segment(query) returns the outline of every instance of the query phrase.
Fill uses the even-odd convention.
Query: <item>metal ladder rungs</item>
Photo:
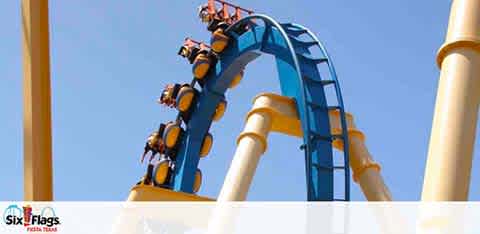
[[[295,47],[300,46],[305,48],[309,48],[310,47],[319,44],[315,41],[304,41],[297,39],[297,38],[290,35],[288,36],[291,41],[292,41],[295,46]]]
[[[307,101],[307,105],[311,106],[312,108],[317,109],[324,108],[324,106],[320,105],[319,104]]]
[[[293,29],[290,27],[284,27],[284,29],[287,33],[291,35],[296,36],[303,35],[301,34],[307,33],[307,30],[303,29]]]
[[[318,83],[322,85],[323,86],[334,84],[337,82],[334,80],[317,80],[307,76],[303,76],[304,79],[311,82],[316,83]]]
[[[317,76],[314,70],[323,69],[319,66],[326,65],[330,68],[332,65],[326,53],[319,42],[314,37],[302,37],[303,34],[310,32],[302,26],[291,23],[281,23],[281,28],[285,31],[295,50],[295,53],[298,58],[300,63],[305,63],[300,68],[302,79],[307,88],[303,90],[303,96],[306,106],[303,110],[307,112],[307,128],[305,132],[305,140],[299,148],[304,151],[306,157],[309,157],[308,167],[310,179],[314,180],[312,172],[321,173],[330,173],[339,172],[345,175],[345,184],[344,196],[340,196],[328,197],[328,200],[340,202],[345,202],[349,200],[350,195],[348,183],[349,177],[348,152],[344,152],[344,159],[346,164],[334,161],[330,165],[326,165],[311,158],[322,152],[322,148],[326,147],[326,142],[331,143],[337,140],[341,140],[345,145],[349,135],[338,134],[332,135],[328,130],[320,133],[320,129],[312,129],[315,123],[308,123],[309,115],[326,114],[319,112],[328,111],[336,111],[340,110],[342,121],[345,117],[341,103],[341,94],[337,93],[337,103],[317,103],[309,95],[321,88],[326,89],[328,85],[334,85],[335,92],[339,92],[339,85],[336,80],[335,74],[330,70],[330,78],[322,79],[324,76]],[[311,55],[310,48],[317,45],[320,47],[320,54]],[[324,198],[317,197],[321,200]],[[308,190],[310,193],[310,186]]]
[[[340,108],[340,106],[328,106],[328,110],[339,110]]]
[[[311,165],[318,169],[327,170],[345,170],[345,167],[343,166],[325,166],[317,164],[313,164]]]
[[[316,83],[321,83],[319,84],[323,85],[325,84],[321,81],[323,80],[317,80],[312,78],[308,76],[305,76],[304,74],[303,78],[308,81]]]
[[[329,136],[325,136],[311,131],[309,132],[310,138],[311,140],[318,139],[328,141],[330,142],[337,139],[343,139],[343,135],[337,135],[339,134]]]
[[[282,23],[280,25],[284,28],[286,28],[297,27],[295,26],[291,23]]]
[[[328,141],[332,141],[332,137],[328,136],[324,136],[316,133],[311,132],[309,135],[310,135],[310,139],[311,141],[316,139],[321,140]]]
[[[297,55],[304,59],[312,62],[316,64],[319,64],[324,62],[328,62],[328,59],[324,57],[316,58],[315,58],[310,55],[302,53],[296,52],[296,56]]]
[[[343,140],[343,135],[337,135],[339,134],[335,135],[332,135],[332,140],[339,140],[337,139],[342,140]]]
[[[323,80],[320,82],[324,85],[328,85],[337,83],[335,81],[335,80]]]
[[[318,104],[316,103],[311,102],[307,101],[307,105],[311,106],[314,109],[320,109],[324,108],[328,110],[339,110],[340,108],[340,106],[325,106],[327,107]]]
[[[305,75],[303,75],[303,79],[309,82],[316,83],[317,83],[323,86],[335,83],[335,81],[331,80],[318,80]]]

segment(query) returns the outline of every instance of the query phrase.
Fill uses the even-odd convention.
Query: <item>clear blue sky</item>
[[[190,81],[191,76],[190,67],[185,60],[175,54],[186,35],[208,41],[209,35],[196,16],[196,7],[203,2],[198,0],[182,1],[70,1],[50,0],[51,57],[53,112],[54,187],[56,200],[125,200],[132,185],[144,174],[144,168],[138,161],[146,137],[160,122],[171,120],[176,112],[154,103],[166,83]],[[445,37],[450,0],[376,0],[270,1],[236,0],[241,5],[269,15],[282,22],[298,22],[312,29],[325,44],[334,60],[343,91],[346,109],[355,115],[358,126],[367,134],[367,143],[373,156],[383,167],[382,173],[396,200],[417,200],[420,196],[439,72],[435,64],[435,54]],[[0,142],[1,149],[0,178],[0,200],[22,200],[22,95],[20,1],[1,1],[0,6]],[[272,57],[264,56],[248,66],[245,77],[239,87],[227,93],[229,107],[222,121],[213,124],[214,145],[211,154],[199,164],[205,178],[200,194],[212,197],[217,195],[235,149],[235,139],[242,129],[245,115],[250,108],[252,98],[260,92],[280,92]],[[262,159],[249,196],[249,200],[305,200],[305,188],[302,152],[298,151],[299,140],[273,134],[269,140],[270,147]],[[365,200],[357,185],[352,183],[352,200]],[[471,186],[470,198],[476,200],[480,199],[480,187]],[[474,166],[472,185],[479,184],[480,172]]]

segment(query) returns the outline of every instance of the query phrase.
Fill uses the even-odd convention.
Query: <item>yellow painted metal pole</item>
[[[212,234],[232,233],[234,225],[235,215],[234,209],[225,202],[234,201],[245,201],[260,158],[266,150],[267,146],[267,138],[270,131],[275,130],[275,122],[281,122],[280,113],[283,109],[291,113],[295,113],[294,103],[290,99],[273,94],[263,94],[256,97],[252,109],[247,115],[247,119],[244,131],[240,135],[237,140],[237,148],[219,195],[217,199],[218,204],[209,223],[207,233]],[[283,102],[274,102],[279,99],[288,100],[288,105]]]
[[[354,134],[349,133],[350,147],[350,165],[352,169],[353,173],[353,180],[359,184],[365,196],[368,201],[391,201],[392,199],[390,192],[384,182],[382,177],[380,173],[380,167],[372,158],[366,147],[362,136]]]
[[[50,71],[49,52],[48,0],[22,0],[22,4],[21,8],[23,27],[23,70],[24,120],[24,200],[31,201],[53,201],[52,170],[51,122]]]
[[[252,109],[247,115],[247,120],[244,131],[240,135],[237,140],[237,149],[226,176],[217,201],[244,201],[246,197],[261,155],[266,151],[267,145],[267,138],[270,131],[280,132],[286,134],[294,136],[301,135],[301,127],[297,115],[294,99],[270,93],[265,93],[257,96],[254,100]],[[215,227],[219,225],[212,225]]]
[[[392,196],[380,173],[380,165],[374,161],[365,143],[365,136],[361,131],[357,129],[351,114],[347,113],[346,114],[349,142],[349,156],[350,166],[353,172],[353,178],[355,182],[359,184],[365,196],[368,201],[392,201]],[[329,116],[332,134],[341,134],[342,131],[340,121],[340,111],[330,111]],[[341,140],[337,140],[332,143],[334,147],[340,150],[344,150],[343,145]]]
[[[445,44],[440,48],[437,58],[437,62],[441,70],[429,147],[428,157],[426,166],[422,196],[422,201],[464,201],[468,199],[472,159],[473,146],[475,139],[480,90],[480,0],[453,0],[448,30]]]
[[[220,193],[216,201],[245,201],[248,191],[261,155],[265,152],[267,145],[267,137],[271,129],[272,123],[272,117],[269,112],[262,109],[255,109],[249,112],[245,128],[238,138],[237,143],[237,149],[225,179]]]

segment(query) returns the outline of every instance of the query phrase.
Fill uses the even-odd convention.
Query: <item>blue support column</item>
[[[193,111],[192,116],[187,126],[187,128],[182,138],[181,146],[176,158],[175,167],[176,167],[173,188],[176,191],[181,191],[191,193],[193,192],[193,185],[195,176],[195,172],[198,166],[199,158],[199,154],[204,138],[210,127],[215,110],[219,102],[224,99],[223,95],[208,91],[208,89],[204,89],[201,93],[196,107]]]

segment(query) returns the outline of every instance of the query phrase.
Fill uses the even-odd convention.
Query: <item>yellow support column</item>
[[[49,47],[48,3],[48,0],[22,0],[23,44],[23,70],[24,82],[23,86],[24,98],[24,200],[31,201],[49,201],[53,200],[52,178],[52,157],[51,134],[51,115],[50,82]]]
[[[301,137],[302,133],[300,121],[299,121],[294,100],[290,98],[271,93],[264,93],[255,97],[252,109],[247,115],[247,122],[244,130],[237,139],[237,149],[219,195],[216,201],[244,201],[246,197],[257,166],[261,155],[266,151],[267,145],[267,138],[270,131],[278,132],[289,135]]]
[[[293,132],[283,132],[290,126],[295,133],[301,132],[300,123],[296,118],[295,105],[292,99],[278,95],[266,93],[258,95],[254,100],[253,108],[247,115],[247,120],[244,131],[240,135],[237,140],[237,148],[219,195],[217,199],[220,202],[214,211],[206,233],[215,234],[232,233],[236,214],[235,209],[223,202],[236,201],[245,201],[259,161],[261,156],[266,151],[267,145],[267,138],[270,131],[278,131],[290,134]],[[294,121],[294,124],[288,124]]]
[[[272,123],[272,117],[268,111],[261,109],[253,109],[248,115],[245,128],[238,138],[237,143],[237,149],[228,172],[225,178],[224,184],[216,201],[244,201],[246,197],[261,155],[264,153],[267,147],[267,137],[271,129]]]
[[[448,30],[445,44],[440,48],[437,58],[437,62],[441,70],[428,154],[422,196],[422,201],[464,201],[468,199],[473,146],[475,139],[480,90],[480,0],[453,0]]]
[[[380,172],[380,166],[372,158],[366,146],[365,146],[363,134],[361,132],[349,133],[350,147],[350,163],[353,173],[353,178],[360,186],[365,196],[368,201],[392,201],[392,197],[390,192],[384,182]]]
[[[349,156],[350,166],[353,172],[353,178],[355,182],[359,184],[365,196],[368,201],[392,201],[392,197],[388,188],[385,184],[383,178],[380,173],[380,165],[374,161],[365,144],[365,136],[361,131],[357,129],[351,114],[347,113],[346,112],[347,128],[349,143]],[[340,112],[336,110],[329,112],[329,117],[332,134],[341,134],[342,130],[340,120]],[[337,140],[332,143],[334,147],[340,150],[344,150],[342,140]]]

